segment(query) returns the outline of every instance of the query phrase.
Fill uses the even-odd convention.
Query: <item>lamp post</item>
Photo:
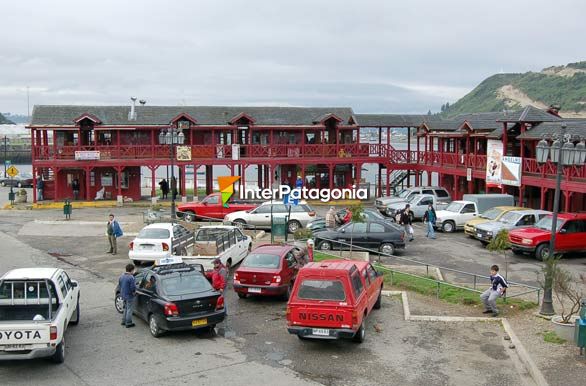
[[[165,144],[169,145],[170,152],[171,166],[171,182],[170,180],[172,198],[171,205],[171,216],[172,220],[176,220],[176,203],[175,205],[176,183],[174,173],[175,145],[181,145],[185,142],[185,137],[181,129],[170,127],[166,129],[168,130],[162,129],[159,135],[159,140],[160,144]],[[173,185],[175,185],[175,189],[173,189]]]
[[[557,219],[559,211],[559,204],[563,166],[583,165],[586,154],[584,139],[574,147],[571,135],[566,134],[566,123],[561,123],[561,133],[553,136],[554,141],[550,147],[547,140],[544,138],[536,145],[536,157],[538,163],[543,164],[548,161],[548,154],[552,163],[556,164],[557,168],[556,181],[556,187],[554,197],[551,233],[547,257],[543,256],[536,256],[542,260],[551,262],[554,257],[555,242],[557,227]],[[553,273],[546,269],[544,290],[540,312],[543,315],[554,315],[553,301],[552,296]]]

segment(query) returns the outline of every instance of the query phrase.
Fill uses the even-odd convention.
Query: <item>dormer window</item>
[[[178,129],[182,130],[186,130],[190,129],[190,126],[191,122],[187,120],[180,120],[182,121],[178,121],[177,124]]]

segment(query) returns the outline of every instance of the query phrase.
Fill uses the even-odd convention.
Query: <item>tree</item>
[[[445,107],[445,112],[449,112],[448,111],[450,107],[450,106],[449,102],[446,102]]]
[[[365,220],[365,216],[363,210],[362,204],[358,202],[358,204],[350,207],[349,209],[352,215],[351,218],[351,222],[354,224],[359,223],[363,223]],[[353,241],[353,234],[354,232],[352,231],[350,236],[350,256],[352,255]]]
[[[502,229],[494,236],[486,247],[489,251],[498,253],[502,253],[504,258],[505,264],[505,280],[509,279],[508,278],[508,267],[507,250],[510,249],[511,245],[509,241],[508,232],[506,229]]]

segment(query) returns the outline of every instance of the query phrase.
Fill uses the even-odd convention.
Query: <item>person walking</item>
[[[78,178],[76,178],[78,177],[74,178],[71,184],[74,200],[78,200],[79,196],[80,188],[80,184]]]
[[[414,233],[412,225],[412,212],[410,209],[410,204],[406,204],[406,205],[400,216],[400,224],[403,225],[406,234],[409,238],[409,242],[414,240]]]
[[[134,276],[133,274],[136,267],[132,264],[127,264],[125,268],[125,272],[120,276],[119,281],[120,294],[124,302],[124,308],[122,316],[122,320],[121,325],[125,326],[126,328],[130,328],[135,326],[132,320],[132,315],[134,300],[136,293],[136,285]]]
[[[479,296],[484,306],[484,314],[492,313],[492,316],[495,317],[499,315],[499,312],[497,308],[496,301],[497,299],[505,294],[508,285],[505,279],[498,273],[499,269],[498,265],[492,265],[490,275],[491,286]]]
[[[41,175],[38,175],[37,178],[36,188],[37,190],[37,201],[43,201],[43,196],[44,182]]]
[[[426,222],[427,228],[426,238],[427,237],[432,239],[436,239],[435,232],[434,227],[435,227],[437,216],[432,204],[429,204],[428,208],[424,215],[423,220],[425,224]]]
[[[166,179],[163,179],[163,180],[159,182],[159,184],[161,191],[162,195],[162,199],[167,199],[168,197],[169,189],[169,185]]]
[[[106,253],[110,253],[116,256],[117,252],[117,238],[122,236],[123,232],[118,222],[114,217],[114,213],[109,215],[109,220],[107,224],[107,234],[109,242],[110,250]]]
[[[325,221],[326,228],[331,229],[337,228],[336,227],[336,223],[337,223],[335,207],[333,206],[332,205],[326,214]]]
[[[177,181],[175,177],[173,176],[171,179],[171,192],[173,200],[176,200],[177,194]]]
[[[215,290],[220,292],[224,297],[224,308],[227,315],[226,298],[226,291],[228,280],[228,267],[222,264],[221,259],[217,258],[212,261],[214,268],[211,277],[212,281],[212,285]]]

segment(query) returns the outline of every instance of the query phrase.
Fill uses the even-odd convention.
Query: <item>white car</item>
[[[270,229],[271,225],[271,212],[273,217],[273,222],[277,218],[283,218],[289,214],[289,206],[278,202],[265,202],[256,208],[248,211],[239,211],[228,214],[224,217],[224,224],[229,225],[237,225],[246,228],[248,224],[249,228]],[[290,205],[290,217],[287,224],[288,232],[293,233],[297,230],[306,226],[308,222],[316,219],[316,213],[305,201],[301,201],[298,205]]]
[[[50,357],[56,363],[64,363],[65,355],[65,332],[69,324],[78,324],[80,316],[79,300],[80,296],[80,290],[78,282],[70,279],[64,270],[56,268],[25,268],[10,271],[0,278],[0,360],[20,360],[46,357]]]
[[[182,259],[188,263],[197,263],[202,265],[205,270],[213,269],[212,261],[219,257],[224,265],[228,267],[239,264],[248,254],[252,248],[252,237],[245,235],[237,226],[214,225],[212,226],[204,226],[198,229],[195,234],[195,243],[193,256],[187,256]]]
[[[194,245],[194,233],[183,226],[178,224],[168,223],[154,223],[143,228],[136,237],[129,245],[129,257],[134,263],[145,262],[154,262],[159,259],[172,255],[178,255],[187,256]]]

